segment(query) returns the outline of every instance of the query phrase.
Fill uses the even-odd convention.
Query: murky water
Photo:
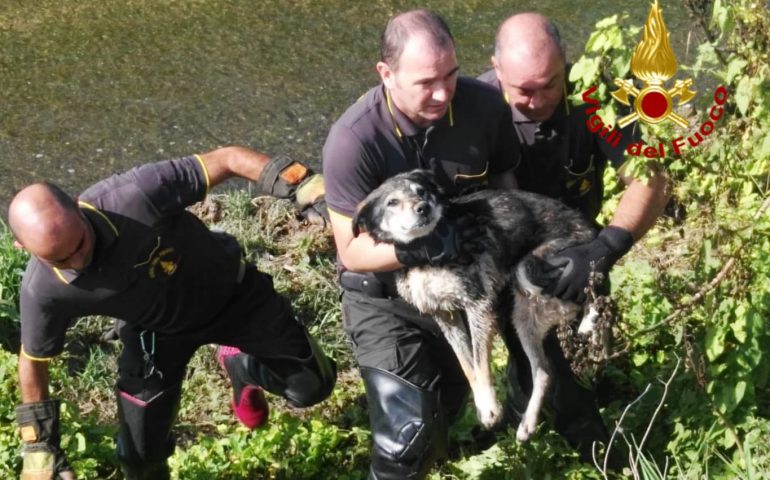
[[[286,153],[318,167],[321,147],[331,123],[361,94],[378,81],[375,71],[380,31],[391,13],[420,6],[437,10],[447,21],[455,34],[462,73],[474,76],[487,68],[497,25],[512,12],[535,9],[558,21],[572,58],[579,54],[596,20],[624,9],[642,24],[650,4],[642,0],[620,4],[603,0],[553,1],[510,1],[450,0],[419,2],[404,1],[128,0],[38,0],[1,0],[0,7],[0,206],[4,213],[15,190],[31,182],[44,179],[58,183],[73,194],[106,175],[142,163],[208,150],[226,144],[244,144],[271,153]],[[690,25],[680,2],[663,2],[664,14],[674,45],[684,44]]]

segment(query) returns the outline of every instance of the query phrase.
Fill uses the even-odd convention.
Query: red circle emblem
[[[659,118],[665,114],[668,108],[668,102],[666,98],[661,92],[651,91],[646,94],[642,100],[641,108],[645,115],[652,119]]]

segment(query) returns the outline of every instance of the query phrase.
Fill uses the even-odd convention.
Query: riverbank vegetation
[[[731,2],[686,2],[709,41],[689,47],[698,51],[690,65],[680,65],[677,78],[711,79],[698,95],[709,99],[687,114],[691,131],[666,126],[646,131],[645,144],[656,145],[694,134],[708,119],[718,85],[728,92],[721,119],[701,144],[662,159],[673,182],[673,199],[663,219],[612,272],[613,292],[623,318],[614,328],[614,351],[596,380],[605,423],[615,428],[615,442],[631,452],[626,472],[630,479],[770,479],[770,273],[770,13],[765,2],[738,0]],[[242,191],[213,196],[201,216],[214,227],[230,231],[242,241],[249,258],[275,277],[277,289],[290,297],[300,318],[339,364],[338,386],[328,401],[307,410],[296,410],[270,395],[271,419],[266,427],[250,433],[237,423],[229,410],[230,389],[214,358],[214,348],[201,348],[190,364],[177,426],[178,446],[170,464],[179,479],[364,479],[370,445],[364,392],[343,332],[334,267],[334,250],[329,231],[303,224],[286,202],[248,195]],[[88,317],[69,330],[65,353],[53,364],[52,387],[64,401],[62,444],[81,479],[120,478],[114,451],[116,416],[113,391],[119,345],[104,336],[112,320]],[[491,433],[478,429],[471,404],[452,432],[451,459],[432,474],[431,479],[604,479],[601,469],[581,463],[560,437],[544,424],[529,444],[516,442],[515,427]],[[15,428],[14,405],[19,402],[16,375],[18,344],[18,283],[26,260],[5,229],[0,234],[0,446],[0,477],[13,478],[20,468],[18,435]],[[603,81],[596,97],[608,106],[613,78],[630,78],[628,59],[639,38],[639,20],[616,15],[599,22],[572,74],[580,89]],[[620,190],[613,171],[607,175],[607,205],[610,210]],[[498,349],[494,364],[500,393],[503,389],[504,354]],[[637,157],[632,169],[644,172],[644,157]]]

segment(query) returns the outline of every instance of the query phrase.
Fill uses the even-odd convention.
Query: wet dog
[[[502,409],[495,393],[491,375],[490,354],[500,311],[513,311],[510,320],[532,365],[533,391],[517,432],[517,438],[522,441],[529,439],[536,429],[539,413],[553,372],[543,349],[543,339],[552,326],[573,321],[583,306],[540,294],[542,288],[560,274],[542,259],[567,247],[588,242],[595,237],[596,231],[580,214],[556,200],[533,193],[514,190],[486,190],[450,199],[446,198],[428,171],[415,170],[391,177],[366,197],[353,220],[354,236],[365,230],[377,242],[406,245],[431,233],[442,220],[471,216],[483,234],[473,240],[470,263],[405,268],[396,273],[398,295],[424,313],[433,316],[455,353],[472,389],[480,422],[488,429],[500,420]],[[513,308],[501,309],[501,298],[513,298]],[[513,295],[502,295],[507,288]]]

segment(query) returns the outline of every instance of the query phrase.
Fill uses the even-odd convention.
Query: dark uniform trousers
[[[322,357],[303,326],[295,320],[288,300],[275,292],[271,277],[252,266],[247,266],[231,300],[211,323],[200,331],[174,334],[155,333],[121,322],[119,332],[123,345],[123,350],[118,360],[119,376],[117,384],[120,425],[117,444],[118,456],[129,478],[158,479],[168,478],[167,458],[174,450],[174,441],[170,431],[177,413],[186,366],[199,346],[212,343],[238,346],[255,364],[268,366],[272,378],[302,378],[302,385],[292,387],[296,390],[304,389],[295,403],[315,403],[327,397],[334,385],[334,371],[318,374],[315,363],[308,371],[307,365]],[[269,385],[261,385],[270,392],[289,397],[286,386],[273,388]],[[255,374],[251,383],[261,384],[266,375]],[[328,360],[323,356],[321,363]]]
[[[457,417],[468,398],[469,387],[455,354],[432,318],[421,314],[413,307],[400,298],[375,298],[360,292],[344,291],[342,298],[344,329],[352,341],[366,390],[373,443],[369,478],[379,480],[424,478],[435,461],[446,455],[448,427]]]

